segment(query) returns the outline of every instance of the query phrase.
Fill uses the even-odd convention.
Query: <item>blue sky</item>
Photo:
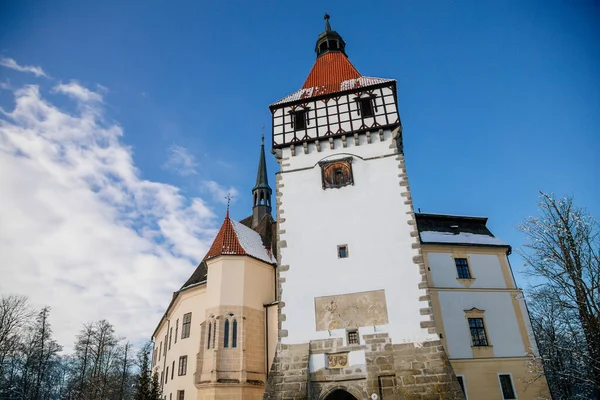
[[[2,2],[0,13],[0,57],[13,59],[21,66],[40,66],[49,77],[45,78],[7,68],[0,68],[0,105],[7,113],[15,109],[15,91],[27,84],[38,84],[43,99],[70,115],[79,115],[85,109],[101,110],[100,126],[120,126],[119,149],[129,153],[140,180],[163,183],[179,189],[184,215],[195,199],[201,199],[207,210],[195,260],[200,260],[224,213],[223,193],[232,190],[238,193],[232,208],[233,217],[241,219],[250,213],[250,192],[255,178],[262,125],[269,138],[271,117],[267,105],[300,88],[315,60],[314,43],[322,29],[325,8],[331,15],[331,26],[345,38],[349,58],[363,75],[397,79],[399,106],[404,128],[405,151],[414,204],[424,212],[490,216],[489,226],[495,234],[518,249],[524,241],[514,226],[536,211],[538,189],[573,196],[594,215],[600,218],[599,156],[600,138],[600,5],[591,1],[489,1],[373,2],[324,1],[287,2],[109,1],[93,2],[60,1]],[[185,251],[172,250],[175,258],[183,260],[159,303],[163,305],[189,272],[194,255],[193,240]],[[83,98],[83,87],[102,96],[101,102]],[[277,165],[269,155],[268,166],[272,183]],[[522,263],[515,254],[512,258],[513,268],[518,271]],[[160,306],[139,302],[160,313]],[[159,235],[157,242],[176,241]]]

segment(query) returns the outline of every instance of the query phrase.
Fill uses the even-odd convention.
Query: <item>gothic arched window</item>
[[[210,349],[211,338],[212,326],[212,322],[209,322],[208,329],[207,350],[208,349]]]
[[[216,330],[216,320],[213,325],[213,330],[212,345],[213,350],[215,347]]]
[[[232,348],[236,348],[237,346],[237,320],[234,319],[233,321],[232,328]]]
[[[224,348],[228,348],[229,346],[229,321],[230,320],[226,319],[224,325]]]

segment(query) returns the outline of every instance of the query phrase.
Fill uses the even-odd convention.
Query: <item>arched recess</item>
[[[360,394],[354,394],[350,393],[349,389],[345,388],[341,387],[336,387],[327,391],[321,396],[321,400],[357,400],[360,398]],[[355,391],[350,389],[353,393]]]

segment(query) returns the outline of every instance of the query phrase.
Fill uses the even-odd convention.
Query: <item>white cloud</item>
[[[182,176],[186,176],[196,174],[196,170],[197,164],[194,156],[185,148],[181,146],[173,145],[168,150],[168,158],[163,167]]]
[[[218,202],[223,204],[227,204],[228,200],[227,199],[230,195],[232,203],[236,200],[239,192],[236,188],[232,187],[226,188],[214,181],[208,180],[202,182],[202,187],[203,191],[207,192],[212,196],[213,201]]]
[[[148,340],[172,295],[189,276],[210,245],[220,222],[202,198],[187,199],[175,186],[142,179],[133,161],[131,150],[121,142],[122,130],[119,125],[104,123],[102,103],[92,92],[73,82],[54,91],[71,96],[83,105],[74,112],[66,112],[48,101],[37,86],[27,86],[15,91],[15,108],[11,111],[0,111],[0,250],[0,293],[20,293],[29,296],[34,305],[51,305],[53,326],[57,340],[69,350],[82,323],[105,318],[114,324],[118,333],[133,341]],[[209,182],[210,193],[218,198],[224,189],[215,182]]]
[[[103,100],[102,96],[98,93],[92,91],[81,85],[77,81],[72,81],[67,84],[60,84],[55,86],[53,90],[55,92],[64,94],[72,98],[85,103],[96,102],[101,103]],[[105,87],[100,86],[101,89]]]
[[[22,72],[26,72],[33,73],[37,77],[43,76],[48,78],[48,76],[41,67],[35,66],[22,66],[17,63],[14,59],[10,58],[6,58],[2,57],[4,58],[0,58],[0,65],[8,68]]]

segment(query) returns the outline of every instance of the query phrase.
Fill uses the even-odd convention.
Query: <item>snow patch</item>
[[[456,234],[449,232],[425,231],[420,233],[421,241],[424,243],[455,243],[468,244],[491,245],[501,245],[508,246],[508,244],[495,237],[487,235],[462,232]]]
[[[271,252],[266,249],[259,234],[255,231],[236,221],[230,220],[237,238],[240,244],[246,253],[251,256],[271,264],[275,262]]]

